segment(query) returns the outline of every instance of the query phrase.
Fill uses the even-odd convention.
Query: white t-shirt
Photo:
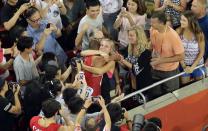
[[[78,35],[81,31],[82,30],[82,26],[86,23],[90,25],[89,29],[87,31],[83,37],[82,42],[82,50],[85,50],[89,48],[89,37],[92,32],[93,34],[93,30],[98,29],[98,30],[102,30],[103,20],[102,14],[101,13],[96,17],[98,18],[94,19],[91,18],[87,15],[84,16],[81,20],[78,27],[78,33],[77,31]]]
[[[123,5],[123,0],[99,0],[102,6],[103,12],[104,13],[108,14],[115,13],[120,10]]]
[[[36,4],[39,9],[44,9],[48,8],[48,11],[44,19],[45,19],[49,22],[47,23],[51,23],[57,26],[57,28],[62,29],[63,27],[60,14],[60,10],[56,4],[54,4],[49,7],[48,3],[45,2],[41,0],[36,0]]]

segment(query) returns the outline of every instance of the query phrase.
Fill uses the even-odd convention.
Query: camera
[[[73,57],[69,62],[69,64],[73,67],[71,68],[75,69],[77,65],[76,66],[77,61],[79,64],[83,59],[83,57]]]
[[[46,28],[50,28],[50,23],[48,23],[46,27]]]
[[[151,128],[151,130],[160,131],[160,130],[162,127],[162,123],[160,119],[161,118],[153,117],[152,117],[146,120],[142,114],[136,114],[135,116],[134,114],[132,129],[132,131],[142,131],[140,130],[145,131],[149,131]]]
[[[95,96],[91,98],[92,100],[92,102],[97,103],[100,98],[99,96]]]
[[[125,107],[124,109],[123,107],[121,111],[122,111],[122,113],[121,118],[124,119],[124,114],[126,111]]]
[[[132,131],[140,131],[143,127],[145,123],[145,119],[143,115],[139,114],[135,114],[137,115],[134,115],[132,129]]]
[[[8,88],[13,91],[13,88],[15,88],[15,90],[16,90],[19,84],[18,82],[9,82],[8,84]]]

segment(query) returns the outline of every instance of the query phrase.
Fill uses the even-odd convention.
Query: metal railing
[[[178,77],[186,73],[184,72],[182,72],[176,75],[162,80],[152,84],[153,85],[150,85],[140,90],[134,92],[125,96],[125,97],[118,101],[119,102],[120,102],[129,98],[138,94],[141,95],[142,98],[144,102],[144,107],[146,104],[146,99],[144,95],[141,93],[143,92],[153,88],[161,84],[173,79]],[[200,69],[203,75],[203,80],[205,78],[206,74],[204,71],[205,70]],[[204,64],[202,65],[197,66],[194,70],[200,68],[204,66]]]

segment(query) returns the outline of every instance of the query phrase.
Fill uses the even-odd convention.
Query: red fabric
[[[3,50],[4,49],[0,48],[0,63],[2,63],[4,57]],[[0,69],[0,75],[6,72],[5,71],[4,69]]]
[[[125,123],[125,125],[120,126],[120,131],[129,131],[128,127]]]
[[[2,32],[6,31],[6,28],[5,30],[4,25],[0,25],[0,32]]]
[[[86,71],[84,72],[85,74],[85,76],[88,87],[89,86],[94,89],[92,96],[96,96],[101,95],[101,86],[100,84],[102,79],[102,75],[96,75],[90,72]],[[84,64],[88,66],[92,66],[92,56],[89,56],[85,57],[85,59]]]
[[[31,119],[30,123],[30,127],[32,130],[33,131],[58,131],[58,130],[61,125],[59,124],[54,123],[49,125],[48,127],[43,127],[38,124],[39,119],[41,119],[41,117],[39,116],[35,116]]]
[[[208,90],[205,90],[198,93],[181,100],[179,100],[176,102],[146,115],[146,118],[154,117],[158,117],[161,119],[162,123],[162,131],[201,131],[203,126],[208,124]]]

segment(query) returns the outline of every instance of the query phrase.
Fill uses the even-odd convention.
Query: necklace
[[[162,35],[162,36],[159,37],[155,35],[154,40],[153,50],[155,54],[156,53],[158,55],[160,55],[162,52],[162,46],[164,42],[164,38],[165,39],[168,26],[166,24],[165,29],[165,30]],[[158,47],[160,47],[160,49],[155,49]],[[160,40],[161,39],[163,40]]]

